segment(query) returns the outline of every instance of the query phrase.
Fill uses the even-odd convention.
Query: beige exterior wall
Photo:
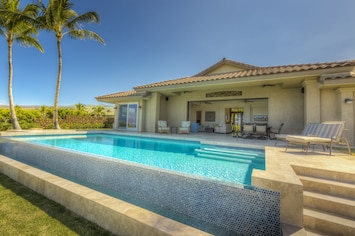
[[[196,122],[196,112],[201,110],[201,123],[205,125],[212,125],[225,123],[225,108],[231,108],[244,107],[244,122],[257,122],[253,120],[254,115],[268,115],[268,124],[274,131],[284,122],[282,133],[293,134],[297,134],[301,133],[306,123],[313,122],[319,122],[337,120],[342,120],[346,122],[345,130],[343,136],[347,138],[352,146],[355,142],[355,122],[354,118],[355,108],[355,103],[349,104],[344,103],[346,98],[355,99],[355,88],[346,88],[341,89],[329,88],[320,89],[319,84],[315,81],[308,81],[303,83],[305,87],[304,92],[299,88],[283,88],[280,86],[261,86],[238,88],[227,88],[224,90],[213,90],[199,91],[170,95],[163,95],[159,93],[152,93],[147,97],[143,99],[139,97],[136,101],[122,102],[125,103],[137,102],[141,107],[138,111],[138,127],[137,131],[146,132],[157,132],[157,120],[167,120],[170,127],[180,127],[181,121],[188,120],[192,122]],[[206,97],[206,93],[221,92],[224,91],[242,91],[242,96]],[[205,121],[205,113],[209,111],[215,112],[215,122],[210,122]],[[116,110],[114,128],[117,128],[118,114],[118,110]],[[116,103],[117,108],[121,103]]]
[[[212,74],[223,73],[236,71],[240,70],[244,70],[241,68],[239,69],[234,66],[230,65],[223,65],[219,67],[208,73],[208,74]]]
[[[319,85],[317,81],[315,80],[308,80],[303,83],[304,89],[304,94],[305,98],[304,103],[304,122],[305,124],[310,123],[318,123],[321,121],[320,112],[320,94]]]
[[[276,129],[284,122],[283,132],[290,133],[300,133],[303,128],[303,113],[304,95],[299,88],[284,89],[279,86],[267,87],[257,87],[253,87],[226,89],[226,91],[242,91],[243,96],[225,97],[220,97],[206,98],[206,93],[217,92],[221,91],[210,90],[201,92],[182,93],[178,96],[169,96],[167,101],[164,96],[161,99],[159,119],[167,120],[170,126],[178,126],[184,120],[189,120],[196,123],[196,112],[201,110],[201,123],[206,124],[216,124],[225,123],[225,108],[229,108],[244,107],[244,122],[255,122],[253,119],[254,115],[269,115],[268,125]],[[216,115],[215,122],[205,122],[205,112],[214,111]],[[200,103],[191,103],[189,108],[189,102],[203,101]]]
[[[353,145],[355,144],[355,135],[354,131],[355,127],[355,118],[354,120],[355,106],[354,102],[355,94],[355,88],[353,87],[354,88],[349,88],[337,89],[335,92],[337,95],[339,115],[341,117],[338,119],[345,121],[345,129],[343,133],[343,136],[347,138],[352,146]],[[353,101],[351,104],[345,103],[346,98],[347,99],[352,99]]]
[[[302,77],[281,78],[284,82],[280,83],[268,84],[267,80],[278,80],[278,77],[255,78],[242,83],[244,87],[227,83],[224,89],[220,84],[213,82],[202,84],[203,88],[189,84],[172,87],[162,87],[155,91],[150,91],[140,96],[125,97],[120,101],[115,103],[116,107],[123,103],[138,103],[141,108],[138,111],[138,131],[145,132],[157,132],[157,120],[167,120],[169,127],[179,127],[182,121],[188,120],[192,122],[197,122],[196,113],[201,112],[200,122],[205,125],[225,124],[226,108],[244,108],[243,123],[266,123],[262,121],[254,121],[254,115],[268,115],[268,126],[275,130],[283,123],[282,133],[291,134],[300,134],[307,123],[341,120],[346,122],[345,129],[343,136],[347,138],[351,145],[355,145],[355,121],[354,117],[355,109],[355,101],[351,104],[345,103],[345,99],[354,99],[355,87],[347,86],[344,81],[335,79],[319,80],[321,74]],[[237,71],[241,68],[226,64],[209,71],[210,74],[232,71]],[[215,112],[215,121],[205,121],[205,112]],[[118,110],[115,110],[115,118],[114,129],[118,127]],[[229,96],[225,92],[236,91],[241,93],[237,96]],[[221,93],[213,97],[207,97],[206,93]],[[265,84],[258,83],[262,79],[267,79]],[[298,82],[293,84],[295,78]]]
[[[156,132],[157,130],[157,120],[162,118],[159,117],[159,116],[161,109],[160,105],[161,103],[160,101],[161,95],[157,93],[152,93],[149,97],[149,98],[145,100],[144,109],[144,118],[143,123],[144,129],[141,131],[152,132]]]

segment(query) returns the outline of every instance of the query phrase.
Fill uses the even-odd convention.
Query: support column
[[[355,88],[341,88],[336,90],[337,97],[338,99],[339,115],[340,115],[339,119],[343,121],[345,121],[345,129],[343,133],[343,136],[348,139],[348,140],[351,146],[355,145],[355,132],[354,134],[355,122],[354,116],[355,110]],[[349,100],[350,98],[351,102]]]
[[[315,80],[308,80],[303,82],[304,92],[304,120],[305,124],[310,123],[317,123],[321,122],[320,91],[318,82]]]
[[[157,120],[159,119],[160,109],[160,99],[161,95],[157,93],[153,93],[150,95],[150,99],[146,101],[145,116],[143,117],[145,125],[145,131],[155,133],[153,132],[157,132]]]

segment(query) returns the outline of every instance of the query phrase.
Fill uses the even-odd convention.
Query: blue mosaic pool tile
[[[105,190],[114,195],[124,194],[127,198],[141,199],[143,201],[198,220],[207,224],[221,228],[230,234],[251,235],[281,235],[280,218],[280,193],[274,191],[247,186],[227,184],[202,178],[195,178],[191,176],[144,166],[123,161],[111,160],[53,149],[26,143],[9,142],[0,144],[0,153],[13,158],[73,180],[77,180],[81,183],[91,186],[97,187],[101,190]]]

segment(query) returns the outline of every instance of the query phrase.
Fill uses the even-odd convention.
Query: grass
[[[336,147],[338,148],[334,148],[340,152],[344,153],[348,153],[348,149],[346,148],[340,147]],[[355,148],[351,148],[352,155],[355,155]]]
[[[45,197],[18,183],[6,176],[0,173],[0,235],[49,235],[53,236],[58,235],[88,235],[86,236],[94,235],[114,235],[99,226],[75,214],[59,204]]]

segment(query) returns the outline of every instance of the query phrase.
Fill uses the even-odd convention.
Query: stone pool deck
[[[322,222],[318,223],[308,219],[304,214],[304,202],[309,200],[304,200],[304,176],[318,175],[327,179],[331,178],[346,183],[355,182],[355,157],[342,153],[335,152],[330,156],[321,149],[310,150],[307,156],[299,147],[285,152],[285,143],[278,142],[276,147],[274,140],[265,140],[233,138],[229,135],[210,133],[173,134],[123,133],[133,135],[155,137],[162,137],[176,139],[197,140],[207,144],[248,147],[253,148],[265,148],[266,154],[266,171],[254,170],[252,177],[253,185],[281,192],[281,221],[284,225],[284,235],[313,235],[310,231],[317,231],[317,225],[322,227]],[[144,209],[111,197],[26,165],[0,155],[0,171],[12,178],[49,198],[54,200],[90,220],[115,233],[125,235],[209,235],[201,231],[153,213]],[[1,133],[1,136],[10,135],[52,133],[73,133],[73,131],[39,131],[30,131]],[[349,216],[346,223],[355,223],[355,217]],[[333,208],[338,208],[338,205],[334,204]],[[307,231],[302,228],[306,224]],[[86,131],[79,131],[78,133],[86,133]],[[351,228],[346,230],[351,230],[345,232],[353,232]]]

